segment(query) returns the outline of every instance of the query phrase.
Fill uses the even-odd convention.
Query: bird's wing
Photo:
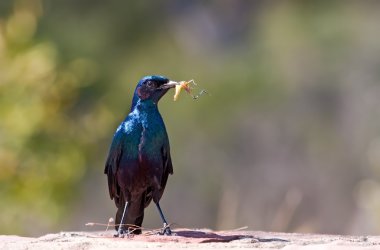
[[[166,184],[169,174],[173,174],[173,167],[170,153],[170,149],[169,142],[167,142],[162,148],[161,153],[163,161],[163,175],[161,181],[161,187],[162,193],[165,188]]]
[[[119,186],[117,182],[117,178],[116,174],[123,152],[123,141],[122,139],[123,133],[118,129],[115,134],[111,145],[107,160],[106,161],[104,173],[107,174],[108,180],[109,193],[111,198],[111,199],[116,198],[118,198],[120,194],[120,190]]]
[[[163,166],[162,171],[156,172],[156,174],[160,174],[161,176],[159,186],[157,189],[153,190],[151,189],[146,193],[144,206],[147,207],[153,198],[154,203],[158,203],[162,196],[164,192],[168,178],[169,174],[173,174],[173,168],[170,153],[170,149],[169,144],[167,141],[162,147],[160,152]]]

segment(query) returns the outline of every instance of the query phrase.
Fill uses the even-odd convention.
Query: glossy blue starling
[[[115,223],[115,228],[117,232],[116,237],[124,237],[124,233],[131,234],[137,234],[141,233],[141,227],[144,216],[144,209],[149,205],[152,200],[156,205],[159,213],[164,225],[161,233],[167,235],[171,235],[171,230],[160,207],[159,202],[163,194],[168,178],[169,174],[173,174],[173,168],[171,159],[169,141],[164,122],[159,112],[157,105],[160,99],[167,93],[169,89],[174,87],[179,84],[162,76],[148,76],[141,79],[138,83],[135,90],[130,111],[128,115],[115,132],[106,162],[104,172],[108,178],[108,184],[110,197],[114,200],[117,208]]]

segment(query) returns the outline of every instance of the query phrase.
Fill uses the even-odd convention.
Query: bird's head
[[[154,75],[152,76],[147,76],[141,79],[138,83],[135,90],[133,99],[132,104],[132,108],[135,106],[138,100],[152,100],[156,105],[161,98],[161,97],[165,95],[170,88],[174,88],[179,83],[172,81],[171,82],[168,78],[161,76]]]

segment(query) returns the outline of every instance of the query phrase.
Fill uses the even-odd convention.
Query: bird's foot
[[[114,234],[114,237],[117,238],[124,238],[125,237],[124,232],[124,230],[118,230],[116,234]]]
[[[171,232],[170,226],[165,223],[164,222],[164,226],[158,234],[160,235],[164,235],[171,236],[172,234],[172,230]]]
[[[126,235],[128,239],[129,238],[131,237],[131,232],[130,234],[129,230],[119,229],[115,235],[114,233],[114,237],[119,238],[124,238]]]

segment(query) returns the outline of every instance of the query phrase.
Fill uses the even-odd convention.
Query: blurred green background
[[[116,210],[108,195],[104,164],[115,129],[128,112],[134,87],[142,75],[161,74],[175,80],[194,80],[212,94],[195,101],[183,93],[177,102],[172,101],[172,91],[160,102],[160,109],[166,123],[171,143],[174,172],[169,181],[161,204],[168,219],[182,227],[229,229],[247,226],[252,230],[354,234],[379,234],[380,227],[380,1],[263,1],[233,0],[211,1],[151,1],[1,0],[0,8],[0,234],[38,235],[63,230],[104,230],[104,227],[88,228],[83,225],[88,222],[107,222]],[[144,226],[157,229],[161,224],[155,206],[147,208]]]

